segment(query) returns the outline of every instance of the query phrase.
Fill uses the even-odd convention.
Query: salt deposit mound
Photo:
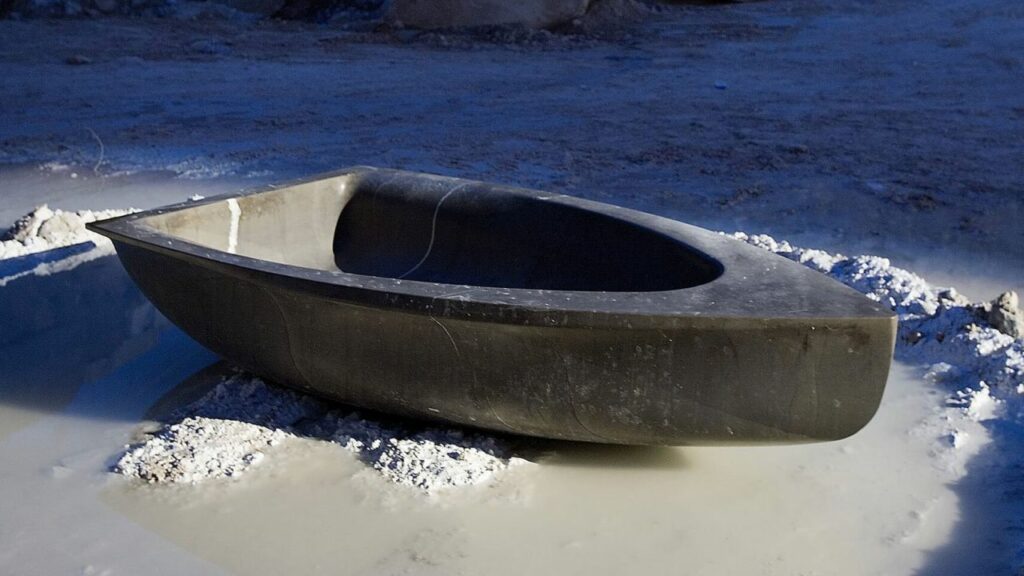
[[[13,258],[90,241],[98,245],[108,245],[109,241],[102,237],[86,230],[85,224],[130,213],[135,210],[103,210],[99,211],[83,210],[75,212],[52,210],[46,205],[41,205],[15,222],[13,226],[0,236],[0,259]]]
[[[269,384],[249,374],[237,373],[224,379],[200,399],[172,413],[167,423],[141,443],[129,446],[114,468],[115,472],[151,483],[179,483],[196,484],[213,479],[237,477],[290,442],[313,441],[332,443],[353,454],[389,481],[429,493],[487,482],[496,474],[525,461],[513,457],[510,447],[493,437],[453,429],[389,422],[364,416],[352,410],[326,404],[308,396]]]

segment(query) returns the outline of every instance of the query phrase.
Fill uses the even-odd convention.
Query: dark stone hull
[[[534,436],[626,444],[789,443],[840,439],[861,429],[876,411],[885,385],[894,344],[895,320],[889,311],[815,271],[723,236],[654,216],[581,200],[472,182],[469,198],[515,199],[517,215],[535,222],[547,220],[520,207],[553,201],[569,213],[590,213],[653,232],[630,241],[679,244],[650,250],[691,263],[664,277],[658,254],[643,256],[632,280],[622,258],[608,251],[610,266],[622,268],[610,279],[593,274],[594,285],[624,283],[624,291],[545,288],[580,277],[559,278],[555,268],[516,268],[517,258],[507,258],[508,281],[521,287],[481,286],[396,278],[409,268],[401,238],[383,246],[381,260],[342,258],[346,250],[363,253],[378,245],[372,237],[347,238],[343,230],[378,229],[401,207],[379,211],[401,197],[386,190],[424,196],[436,219],[429,234],[443,266],[419,267],[415,272],[473,277],[473,263],[488,253],[466,254],[464,247],[445,254],[437,217],[443,206],[441,198],[466,181],[360,168],[323,179],[352,177],[356,190],[338,216],[332,249],[338,269],[320,270],[247,257],[184,240],[162,230],[158,219],[187,213],[199,206],[185,205],[95,224],[92,229],[114,238],[121,261],[143,291],[168,318],[207,347],[240,366],[278,382],[353,405],[388,412]],[[460,218],[502,209],[486,203],[479,213],[469,204],[452,204],[446,227],[458,230]],[[548,242],[573,232],[532,230],[525,220],[523,230]],[[426,244],[410,218],[403,226],[421,249]],[[500,270],[482,265],[489,284],[501,284]],[[358,208],[360,195],[365,203],[381,195],[386,201],[365,210]],[[366,268],[362,274],[343,271],[347,261]],[[371,274],[373,266],[391,267],[391,276]],[[247,200],[241,214],[254,213],[260,205]],[[461,258],[468,270],[446,272]],[[288,199],[287,188],[264,192]],[[225,199],[209,199],[204,206],[216,206]]]

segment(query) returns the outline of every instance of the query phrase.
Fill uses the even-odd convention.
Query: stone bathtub
[[[344,403],[395,414],[526,435],[596,442],[652,445],[786,443],[833,440],[853,434],[868,422],[879,406],[893,351],[896,321],[891,311],[818,272],[728,237],[665,218],[592,201],[505,186],[399,171],[359,167],[284,186],[181,204],[89,224],[90,230],[112,238],[125,268],[159,310],[199,342],[239,366],[283,384]]]

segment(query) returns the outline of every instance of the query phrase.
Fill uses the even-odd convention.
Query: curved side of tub
[[[593,323],[561,324],[557,304],[526,322],[474,318],[473,314],[446,315],[443,309],[426,312],[346,300],[322,284],[116,239],[117,254],[141,289],[167,317],[202,344],[244,368],[311,393],[366,408],[520,434],[598,442],[659,445],[789,443],[840,439],[854,433],[868,423],[880,404],[894,347],[895,318],[882,315],[850,318],[706,316],[683,315],[630,327],[628,317],[617,323],[595,309]]]

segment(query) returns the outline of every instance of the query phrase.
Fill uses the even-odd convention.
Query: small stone
[[[970,305],[970,301],[968,298],[961,294],[953,288],[949,288],[938,292],[937,295],[941,303],[948,307],[957,306],[966,306]]]
[[[728,84],[724,81],[720,80],[718,80],[714,82],[714,87],[719,90],[724,90],[728,88]]]
[[[51,473],[52,477],[59,480],[67,478],[74,474],[71,468],[61,465],[56,465],[51,468]]]
[[[966,444],[968,439],[968,433],[960,430],[956,430],[951,434],[950,441],[953,448],[960,448]]]
[[[74,213],[66,212],[58,212],[52,217],[48,219],[40,225],[38,232],[38,236],[44,240],[52,243],[56,243],[60,242],[62,238],[66,238],[75,235],[81,235],[85,233],[85,222]]]
[[[534,29],[548,28],[573,21],[586,13],[589,2],[585,0],[521,0],[517,2],[507,2],[500,0],[392,0],[388,5],[386,19],[394,25],[400,21],[404,26],[422,29],[441,29],[465,27],[518,25]]]
[[[92,63],[91,59],[83,55],[74,55],[66,59],[64,63],[71,65],[84,65]]]
[[[1013,291],[1009,291],[1002,294],[993,301],[987,315],[988,322],[996,329],[1015,338],[1024,338],[1024,314],[1021,310],[1017,293]]]
[[[227,44],[217,40],[201,39],[191,42],[188,46],[188,50],[193,53],[206,55],[221,56],[231,54],[231,47]]]
[[[103,13],[109,14],[117,11],[120,6],[119,0],[94,0],[94,2],[96,9]]]

